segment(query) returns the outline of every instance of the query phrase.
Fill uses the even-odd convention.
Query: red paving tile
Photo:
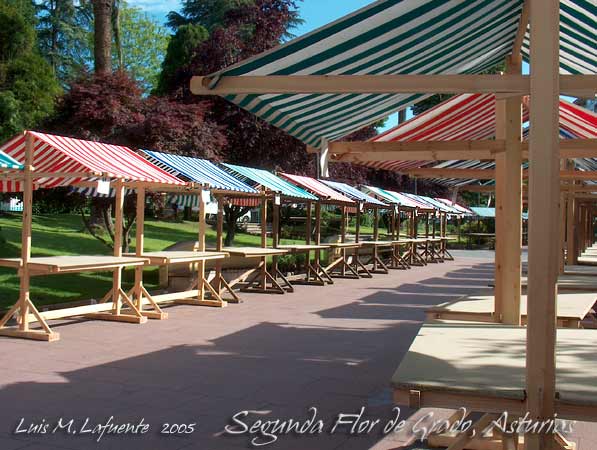
[[[1,338],[0,399],[0,449],[136,449],[167,450],[188,449],[231,450],[250,447],[251,436],[226,436],[222,432],[237,411],[256,410],[250,421],[307,417],[308,408],[315,405],[328,430],[339,413],[352,413],[364,406],[369,418],[380,418],[383,424],[393,415],[389,380],[420,327],[426,307],[470,293],[486,286],[493,273],[486,260],[463,258],[454,262],[379,275],[370,280],[338,280],[332,287],[297,286],[295,294],[285,296],[244,294],[245,302],[222,309],[179,306],[168,308],[169,320],[138,325],[104,322],[76,321],[55,327],[63,339],[51,344]],[[99,445],[88,435],[13,435],[18,419],[55,422],[59,417],[72,418],[79,424],[86,417],[99,424],[112,415],[118,423],[143,420],[153,428],[144,436],[104,436]],[[386,436],[377,430],[366,436],[353,437],[343,429],[332,435],[326,432],[317,436],[282,436],[270,448],[293,449],[397,449],[413,443],[405,432]],[[573,438],[581,443],[579,450],[597,449],[597,435],[592,424],[582,424]],[[159,433],[163,423],[196,423],[197,431],[188,435],[167,436]],[[413,420],[423,412],[403,410],[403,417]]]

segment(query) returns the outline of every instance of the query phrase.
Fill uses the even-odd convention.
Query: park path
[[[245,303],[220,309],[179,306],[168,308],[169,320],[141,325],[87,321],[57,325],[62,340],[52,344],[6,339],[0,339],[0,450],[109,449],[175,450],[179,449],[230,450],[249,448],[253,434],[227,435],[222,432],[234,414],[246,410],[251,412],[243,422],[251,426],[256,420],[294,419],[303,421],[309,417],[309,407],[317,407],[317,419],[324,420],[324,432],[316,435],[281,435],[276,443],[261,448],[300,450],[309,449],[385,450],[403,448],[409,442],[405,432],[383,436],[377,427],[368,435],[350,436],[346,427],[329,434],[338,413],[352,414],[365,407],[364,418],[379,419],[383,425],[393,416],[389,380],[422,323],[426,307],[479,290],[493,277],[491,259],[473,259],[465,252],[455,261],[358,280],[338,280],[335,285],[324,287],[298,286],[296,294],[283,296],[244,294]],[[104,423],[112,415],[115,423],[150,424],[147,434],[105,436],[96,444],[97,434],[50,433],[59,418],[74,420],[72,429],[80,429],[88,416],[91,426]],[[597,449],[597,434],[589,423],[578,427],[579,450]],[[188,424],[197,423],[192,434],[161,435],[163,424]],[[24,429],[30,424],[50,423],[47,434],[13,434],[22,417]],[[426,412],[403,409],[401,417],[414,421]],[[440,417],[447,411],[434,411]]]

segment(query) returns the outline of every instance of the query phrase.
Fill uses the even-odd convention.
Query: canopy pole
[[[206,251],[206,242],[205,238],[206,230],[206,205],[202,191],[199,196],[198,228],[198,240],[197,251],[202,252]],[[202,259],[198,264],[198,300],[201,301],[205,300],[205,284],[200,281],[204,276],[206,263]],[[216,283],[219,285],[215,288],[219,295],[221,288],[218,275],[221,273],[221,264],[220,260],[216,260]],[[219,238],[216,246],[220,247],[216,251],[221,251],[221,241]],[[220,202],[218,198],[218,220],[219,222]]]
[[[20,287],[18,300],[0,320],[0,335],[6,336],[48,341],[54,341],[59,340],[59,333],[52,331],[48,324],[41,316],[31,300],[30,289],[30,274],[29,265],[31,258],[33,189],[34,137],[26,131],[25,146],[25,163],[21,184],[23,191],[23,206],[21,240],[22,244],[21,251],[21,257],[22,265],[19,269]],[[29,329],[29,315],[31,311],[43,329]],[[18,327],[5,327],[6,323],[13,317],[17,318]]]
[[[115,213],[113,252],[114,257],[122,257],[123,222],[123,214],[125,189],[122,182],[117,182],[115,185]],[[120,289],[122,281],[122,267],[117,267],[113,273],[112,295],[113,307],[113,313],[118,316],[121,312],[121,300]]]
[[[521,325],[521,262],[522,226],[522,97],[511,97],[496,102],[496,138],[505,140],[505,152],[496,156],[496,254],[495,311],[496,319],[510,325]],[[522,61],[520,57],[506,59],[506,71],[510,74],[520,73],[522,69]]]
[[[553,420],[555,412],[555,382],[556,312],[559,226],[559,82],[559,0],[530,0],[531,82],[530,138],[529,219],[528,317],[526,357],[526,386],[528,411],[532,420]],[[543,450],[552,448],[552,435],[531,433],[526,435],[526,450]]]
[[[308,201],[306,203],[306,234],[305,241],[306,245],[310,245],[311,241],[312,229],[312,202]]]
[[[20,288],[19,309],[20,317],[19,330],[23,332],[29,331],[29,321],[28,316],[29,312],[30,292],[30,281],[29,264],[31,257],[32,233],[32,213],[33,191],[33,176],[32,172],[33,164],[33,136],[27,132],[26,139],[26,149],[24,173],[23,188],[23,224],[21,240],[22,244],[21,253],[21,257],[22,263],[20,281]]]

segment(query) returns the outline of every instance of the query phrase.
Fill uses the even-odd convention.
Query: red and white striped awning
[[[310,177],[296,175],[284,173],[281,173],[280,176],[317,196],[322,201],[329,201],[343,203],[352,205],[356,204],[353,200],[340,193],[318,180]]]
[[[597,115],[591,111],[574,104],[563,101],[560,101],[560,130],[573,137],[579,139],[597,139]]]
[[[495,135],[496,100],[494,94],[463,94],[455,96],[425,112],[372,139],[373,142],[402,141],[419,141],[486,140],[493,139]],[[562,137],[575,138],[597,138],[597,114],[564,100],[560,100],[560,131]],[[493,161],[485,162],[476,160],[464,161],[446,161],[439,163],[427,161],[366,161],[358,163],[378,169],[399,171],[411,168],[428,167],[449,168],[493,168]],[[523,122],[527,122],[529,113],[528,98],[523,103]],[[467,184],[476,180],[455,180],[453,184]]]
[[[24,133],[13,138],[0,147],[2,151],[21,163],[25,164],[25,151],[27,134],[33,137],[33,160],[34,174],[44,174],[39,178],[34,178],[35,188],[51,188],[70,185],[88,180],[96,180],[101,178],[184,186],[185,182],[168,173],[150,162],[127,147],[41,133],[33,131],[25,131]],[[13,181],[0,182],[0,192],[17,192],[21,190],[20,183]]]
[[[495,136],[495,94],[461,94],[453,97],[386,132],[375,137],[370,141],[377,142],[400,141],[433,141],[470,140],[489,140]],[[379,169],[398,171],[409,168],[418,167],[430,164],[429,161],[387,161],[375,162],[363,162],[367,166]],[[523,120],[528,120],[528,112],[526,107],[524,111],[525,116]]]

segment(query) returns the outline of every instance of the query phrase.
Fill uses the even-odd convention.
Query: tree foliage
[[[121,52],[122,56],[122,66],[117,59],[114,65],[118,64],[118,69],[128,72],[140,85],[143,91],[148,93],[157,85],[160,74],[162,61],[166,52],[169,40],[169,36],[165,28],[158,23],[146,13],[136,7],[131,7],[121,0],[119,11],[120,22],[119,27]]]
[[[116,138],[121,139],[127,132],[126,130],[144,119],[144,104],[141,96],[142,92],[136,82],[123,72],[113,73],[85,74],[77,81],[71,87],[59,103],[56,117],[50,126],[53,130],[87,139],[103,139],[108,140]]]
[[[124,72],[116,72],[109,74],[87,74],[73,84],[70,91],[60,100],[55,118],[47,127],[52,131],[87,139],[96,139],[135,147],[190,154],[204,157],[217,158],[226,141],[223,132],[208,118],[208,105],[204,102],[186,104],[169,97],[145,97],[137,82]]]
[[[21,2],[0,3],[0,139],[5,139],[26,128],[32,128],[52,114],[55,99],[60,92],[60,88],[49,65],[39,54],[36,48],[36,36],[33,24],[27,21],[26,8]]]
[[[190,76],[188,63],[195,57],[195,53],[198,47],[208,38],[209,34],[206,28],[201,25],[185,24],[178,28],[176,32],[171,38],[167,46],[166,55],[162,64],[155,93],[162,95],[177,90],[181,84],[181,80],[188,80]]]
[[[36,3],[38,43],[41,54],[47,59],[59,80],[65,85],[79,74],[87,66],[92,54],[89,39],[89,31],[93,24],[93,19],[87,9],[89,3],[83,2],[76,4],[71,0],[47,0]]]

